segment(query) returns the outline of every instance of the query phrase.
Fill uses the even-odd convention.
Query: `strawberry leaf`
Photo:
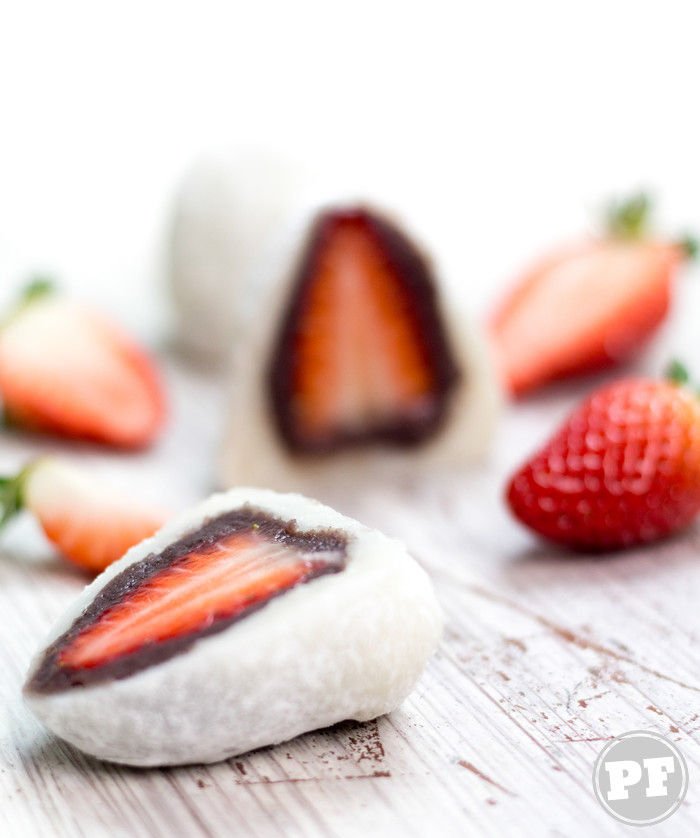
[[[56,285],[49,277],[42,275],[36,275],[27,283],[20,293],[16,302],[0,321],[0,329],[5,325],[10,322],[25,309],[36,301],[44,297],[56,293]]]
[[[693,260],[697,256],[700,245],[698,238],[691,235],[684,235],[678,240],[677,244],[683,251],[688,260]]]
[[[640,192],[625,201],[612,203],[609,207],[607,213],[607,230],[610,235],[617,238],[637,240],[644,237],[648,230],[648,223],[651,210],[651,200],[647,194]]]
[[[20,304],[24,305],[32,302],[39,298],[55,292],[56,288],[56,283],[50,277],[43,275],[35,275],[27,284],[22,291],[20,297]]]
[[[665,378],[670,381],[680,386],[687,385],[690,380],[690,376],[686,367],[677,359],[673,359],[668,366],[665,373]]]
[[[14,477],[0,477],[0,529],[23,508],[22,490],[23,486],[25,472],[23,470],[20,474]]]

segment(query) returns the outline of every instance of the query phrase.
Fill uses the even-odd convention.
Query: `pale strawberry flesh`
[[[0,386],[5,414],[13,423],[30,429],[124,447],[140,447],[150,443],[161,429],[165,413],[163,393],[153,362],[134,342],[112,323],[93,311],[74,304],[57,295],[50,295],[30,303],[8,322],[0,332]]]
[[[27,470],[23,482],[22,492],[24,505],[33,513],[47,537],[63,556],[77,566],[91,573],[97,573],[118,559],[130,548],[158,530],[166,520],[166,513],[132,498],[96,481],[93,477],[59,458],[46,457],[37,461]]]
[[[513,394],[524,393],[550,381],[595,370],[621,362],[637,351],[663,321],[669,307],[671,279],[682,255],[677,247],[650,241],[632,242],[599,240],[562,251],[535,268],[523,281],[497,313],[492,325],[495,352],[505,383]]]
[[[450,396],[459,377],[440,317],[433,279],[427,262],[410,241],[393,225],[366,210],[329,211],[321,215],[312,231],[274,351],[270,368],[271,402],[277,429],[288,448],[297,453],[325,453],[373,441],[396,445],[414,445],[433,435],[444,420]]]
[[[272,518],[265,513],[244,507],[205,522],[198,530],[183,537],[158,554],[151,554],[124,570],[103,588],[89,608],[78,618],[71,628],[51,646],[30,685],[30,690],[46,692],[130,675],[189,648],[198,639],[221,631],[287,591],[324,574],[337,573],[345,567],[346,539],[341,532],[327,530],[302,533],[291,523]]]

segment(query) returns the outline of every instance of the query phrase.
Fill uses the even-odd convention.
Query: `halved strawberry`
[[[50,649],[35,679],[43,690],[127,675],[172,656],[200,637],[216,633],[294,587],[321,575],[344,569],[346,545],[344,534],[332,530],[301,533],[293,525],[246,506],[203,521],[199,528],[121,571],[101,590],[93,604]]]
[[[96,482],[81,470],[58,458],[46,457],[32,462],[15,477],[0,479],[0,527],[23,508],[31,511],[49,539],[65,558],[83,569],[93,573],[99,572],[122,556],[130,547],[151,535],[161,527],[166,517],[162,511],[147,507]]]
[[[409,239],[392,224],[366,209],[342,209],[323,212],[312,229],[273,354],[270,371],[271,397],[278,429],[287,446],[295,452],[320,453],[371,441],[408,446],[427,438],[438,428],[445,414],[449,397],[459,376],[440,317],[435,286],[428,263]]]
[[[234,533],[212,546],[196,550],[172,566],[152,577],[126,598],[111,608],[107,619],[100,620],[80,633],[59,655],[59,664],[76,668],[91,668],[141,648],[145,642],[155,643],[196,632],[208,627],[216,620],[230,620],[252,609],[316,573],[325,561],[323,556],[306,556],[299,550],[268,542],[254,531]]]
[[[140,447],[151,442],[162,426],[165,411],[163,394],[153,363],[134,342],[112,323],[98,314],[63,297],[43,281],[30,286],[22,303],[0,329],[0,396],[6,416],[11,422],[32,429],[124,447]]]
[[[647,234],[648,201],[641,195],[611,210],[607,235],[553,253],[533,268],[516,287],[497,312],[491,324],[496,355],[506,384],[512,393],[520,395],[550,381],[572,375],[585,373],[618,363],[634,354],[661,324],[669,308],[672,283],[677,268],[689,254],[688,243],[683,245],[651,239]]]

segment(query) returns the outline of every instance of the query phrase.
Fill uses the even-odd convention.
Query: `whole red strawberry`
[[[506,496],[514,515],[531,529],[550,540],[578,550],[603,551],[656,540],[690,524],[700,511],[700,399],[677,382],[635,378],[619,381],[596,392],[569,417],[555,436],[511,479]],[[681,368],[675,367],[678,380],[685,376]]]

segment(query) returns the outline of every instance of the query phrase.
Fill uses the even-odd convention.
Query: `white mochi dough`
[[[245,293],[259,281],[263,282],[266,259],[299,203],[306,179],[305,170],[300,164],[271,153],[242,151],[235,154],[211,154],[200,159],[185,176],[176,199],[168,243],[168,280],[174,307],[177,344],[188,354],[204,360],[222,362],[235,348],[235,336],[245,320]]]
[[[414,686],[441,636],[442,617],[430,580],[401,544],[307,497],[239,487],[208,499],[136,546],[89,585],[56,624],[29,669],[28,684],[47,647],[71,626],[106,584],[125,569],[199,527],[207,519],[247,504],[283,520],[294,520],[301,531],[330,528],[342,531],[348,537],[347,566],[338,573],[322,576],[293,588],[218,633],[196,640],[191,648],[124,678],[42,694],[25,687],[25,697],[32,711],[52,732],[87,753],[106,760],[141,766],[213,762],[260,747],[283,742],[303,733],[347,719],[367,721],[398,707]]]

